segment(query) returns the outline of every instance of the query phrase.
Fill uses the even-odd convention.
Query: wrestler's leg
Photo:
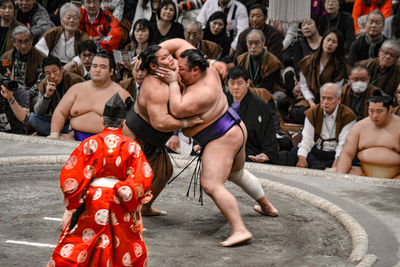
[[[169,154],[166,151],[155,158],[148,159],[151,165],[154,175],[154,180],[150,188],[153,195],[153,197],[150,202],[146,203],[142,208],[142,216],[154,216],[163,215],[167,212],[153,208],[152,205],[153,203],[164,188],[166,184],[172,175],[173,171],[173,168]]]
[[[221,242],[221,245],[226,246],[230,246],[247,241],[252,238],[252,234],[247,230],[241,217],[237,201],[231,193],[225,188],[224,184],[229,174],[233,161],[233,157],[240,148],[243,138],[239,128],[238,127],[234,127],[223,136],[211,142],[204,148],[202,160],[201,184],[205,192],[211,197],[227,219],[231,225],[233,232],[231,236],[223,242]]]
[[[261,185],[258,179],[251,173],[244,169],[245,156],[245,146],[244,144],[235,158],[233,163],[231,172],[228,178],[231,182],[233,182],[239,186],[251,197],[256,200],[259,205],[254,206],[254,210],[264,215],[273,216],[277,216],[278,212],[276,208],[270,203],[265,195]],[[243,123],[241,123],[245,139],[243,145],[247,138],[247,131]]]
[[[365,175],[361,167],[355,166],[351,166],[351,167],[348,173],[354,175],[365,176]]]

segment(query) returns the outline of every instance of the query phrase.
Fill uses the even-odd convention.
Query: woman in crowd
[[[359,35],[365,33],[364,27],[365,26],[358,23],[364,21],[365,25],[366,19],[366,15],[367,15],[372,11],[376,9],[379,9],[384,16],[386,18],[387,18],[391,15],[392,11],[392,0],[355,0],[353,7],[352,17],[353,17],[354,22],[355,34]],[[365,18],[365,19],[362,19],[362,17]]]
[[[230,50],[231,43],[229,38],[226,33],[227,20],[225,15],[224,12],[218,11],[214,13],[213,13],[208,20],[206,26],[204,30],[204,34],[203,38],[204,40],[208,40],[216,43],[220,45],[223,49],[221,57],[228,55]]]
[[[336,28],[330,28],[324,35],[321,41],[321,43],[317,51],[301,60],[298,65],[300,71],[299,75],[301,79],[299,83],[301,92],[306,102],[302,109],[296,110],[301,114],[297,114],[296,118],[304,117],[304,110],[311,106],[311,107],[319,103],[319,90],[324,83],[331,82],[335,83],[341,86],[346,78],[350,67],[346,62],[344,55],[344,43],[342,35]]]
[[[132,41],[132,42],[125,47],[126,52],[127,51],[133,51],[133,56],[137,56],[138,55],[142,52],[148,47],[153,44],[152,37],[151,23],[146,19],[138,19],[132,27],[130,33],[130,37]]]
[[[88,35],[78,29],[81,14],[79,8],[75,5],[71,3],[66,3],[61,7],[60,12],[61,26],[55,27],[48,30],[38,42],[35,47],[45,55],[51,55],[59,58],[61,62],[65,64],[71,61],[74,57],[78,55],[78,44],[82,41],[89,39]]]
[[[152,28],[154,32],[153,38],[154,37],[153,41],[157,44],[164,40],[176,38],[180,38],[184,39],[184,29],[182,24],[175,22],[177,17],[177,10],[176,6],[172,0],[163,0],[160,4],[158,8],[157,15],[158,21],[152,24]]]
[[[152,23],[155,23],[157,20],[157,12],[161,1],[159,0],[139,0],[137,5],[133,22],[134,25],[137,20],[144,18],[148,20]],[[176,0],[173,0],[173,2],[176,7],[175,9],[178,10],[178,6]]]
[[[1,55],[6,51],[12,48],[13,48],[11,37],[12,32],[16,26],[22,25],[21,23],[17,21],[14,17],[15,12],[15,8],[14,1],[12,0],[0,0],[0,55]]]

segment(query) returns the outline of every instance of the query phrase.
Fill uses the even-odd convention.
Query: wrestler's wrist
[[[60,134],[59,132],[51,132],[49,136],[48,137],[48,138],[52,138],[56,139],[59,138]]]
[[[178,85],[179,87],[178,81],[177,80],[173,80],[175,81],[169,82],[169,86],[171,86]]]
[[[182,128],[187,128],[189,123],[188,124],[188,120],[187,119],[183,119],[181,120],[183,125]]]

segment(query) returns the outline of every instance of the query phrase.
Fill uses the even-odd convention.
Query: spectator
[[[78,55],[78,44],[82,41],[89,39],[89,37],[86,33],[78,30],[80,17],[81,14],[79,8],[75,5],[71,3],[67,3],[62,6],[60,10],[61,26],[55,27],[48,30],[38,42],[35,46],[39,51],[46,55],[50,55],[59,58],[62,63],[65,64],[71,61],[74,57]]]
[[[36,0],[38,4],[39,3],[40,4],[46,9],[50,16],[50,18],[52,21],[56,26],[60,26],[60,8],[66,3],[71,1],[65,0],[59,0],[55,1],[47,0]]]
[[[77,74],[84,78],[86,80],[90,80],[91,78],[90,74],[90,70],[93,58],[97,52],[97,47],[93,40],[86,40],[81,42],[78,46],[78,50],[79,58],[82,64],[81,65],[77,65],[69,72]]]
[[[356,62],[367,59],[374,58],[378,55],[379,49],[386,38],[382,33],[384,25],[385,18],[379,10],[373,10],[368,16],[365,28],[366,33],[355,40],[352,44],[350,49],[350,53],[349,60],[351,65],[354,65]]]
[[[142,52],[148,47],[153,44],[153,33],[151,23],[146,19],[138,19],[133,25],[130,32],[130,35],[132,42],[125,47],[125,50],[129,51],[133,51],[133,56],[137,56]]]
[[[179,16],[179,20],[184,26],[188,22],[196,19],[200,13],[202,7],[206,0],[178,0],[178,6],[180,17]]]
[[[197,19],[202,25],[206,25],[206,23],[213,12],[220,11],[224,12],[225,16],[227,17],[226,32],[231,42],[230,55],[233,55],[238,43],[238,38],[242,31],[248,27],[248,17],[246,9],[243,4],[236,0],[208,0],[203,6]]]
[[[226,27],[227,23],[225,14],[221,11],[217,11],[212,14],[209,18],[207,22],[206,26],[204,30],[204,34],[203,39],[206,40],[211,41],[218,44],[223,48],[222,52],[221,57],[228,56],[230,51],[231,43],[231,42],[226,32]]]
[[[16,26],[22,25],[21,23],[17,21],[14,17],[15,11],[15,6],[13,0],[0,0],[0,55],[1,55],[6,51],[12,48],[13,46],[11,36],[12,31],[13,31]]]
[[[306,111],[306,117],[302,134],[302,140],[298,147],[292,150],[293,155],[295,152],[298,158],[296,166],[302,168],[323,169],[336,166],[339,157],[346,139],[347,134],[356,121],[356,117],[351,109],[341,104],[341,88],[337,84],[331,83],[325,83],[320,90],[320,104],[314,106]]]
[[[267,10],[262,6],[257,4],[250,7],[249,12],[249,27],[246,29],[239,35],[238,40],[237,48],[235,52],[235,56],[236,58],[249,50],[246,44],[246,37],[249,32],[253,29],[259,29],[264,33],[265,39],[264,45],[268,51],[275,55],[280,61],[282,59],[283,43],[283,34],[273,27],[267,24],[266,25],[267,14]]]
[[[118,49],[120,44],[121,36],[122,31],[118,21],[111,13],[107,11],[101,10],[100,5],[100,0],[83,0],[83,10],[81,7],[81,11],[80,24],[79,29],[87,33],[91,39],[95,41],[97,46],[102,48],[106,50],[110,53],[114,50]]]
[[[229,91],[227,94],[228,100],[228,104],[237,111],[246,126],[248,134],[246,144],[246,161],[263,162],[268,163],[281,164],[278,152],[279,148],[271,112],[269,106],[261,98],[254,94],[249,90],[250,80],[247,70],[241,67],[233,67],[228,74],[228,83]]]
[[[341,98],[344,105],[351,108],[357,117],[357,121],[362,119],[368,116],[368,109],[367,100],[371,95],[373,91],[379,89],[369,83],[370,79],[369,73],[367,68],[362,66],[356,66],[351,69],[349,77],[349,83],[342,87],[342,94]]]
[[[134,67],[136,66],[132,65],[132,78],[129,78],[125,80],[120,81],[119,83],[121,87],[128,91],[131,96],[133,100],[133,102],[135,102],[138,96],[139,91],[147,72],[144,68],[142,71],[140,68],[136,68]]]
[[[146,19],[150,21],[152,23],[156,23],[157,21],[157,15],[159,7],[161,0],[139,0],[136,8],[135,15],[133,21],[134,25],[136,21],[140,19]],[[172,1],[175,6],[175,10],[179,10],[178,7],[177,2],[176,0],[172,0]],[[177,15],[176,13],[175,22],[178,17],[178,13]]]
[[[3,54],[0,58],[8,60],[11,64],[11,74],[18,83],[28,88],[32,87],[41,80],[40,76],[41,72],[40,64],[45,57],[42,53],[32,46],[33,40],[33,36],[31,31],[25,26],[17,26],[13,31],[11,35],[14,47]]]
[[[65,72],[61,62],[58,58],[51,56],[43,59],[42,67],[46,77],[38,84],[39,94],[33,110],[36,112],[29,117],[29,124],[37,131],[39,135],[48,136],[50,133],[50,129],[51,117],[61,99],[72,85],[85,81],[81,76],[73,73]],[[62,130],[61,133],[65,134],[69,134],[69,126],[68,121],[66,121]]]
[[[396,107],[392,109],[391,113],[396,114],[394,115],[400,116],[400,83],[397,87],[395,95],[396,97],[396,102],[397,106]]]
[[[248,51],[241,55],[237,59],[237,65],[243,67],[248,70],[250,77],[252,83],[254,87],[264,88],[273,93],[276,91],[282,90],[278,84],[280,77],[280,72],[283,67],[282,63],[280,62],[278,58],[264,48],[265,37],[262,31],[258,29],[253,29],[248,32],[247,38],[247,43]]]
[[[0,97],[0,132],[3,132],[19,134],[26,134],[27,130],[25,124],[28,119],[28,115],[30,104],[30,96],[28,91],[21,85],[15,84],[13,89],[11,83],[6,87],[1,84]],[[3,78],[6,73],[2,73]]]
[[[302,22],[301,25],[301,30],[302,34],[294,44],[291,53],[293,54],[292,58],[295,71],[297,74],[299,70],[298,68],[298,64],[304,57],[312,54],[316,52],[320,46],[322,38],[318,31],[318,26],[316,17],[311,16],[311,18]]]
[[[366,32],[363,26],[363,22],[367,21],[367,15],[373,11],[378,9],[384,17],[384,19],[389,17],[392,12],[392,0],[355,0],[353,7],[352,15],[354,22],[355,34],[360,35]]]
[[[353,20],[350,14],[346,13],[347,12],[340,11],[340,0],[325,0],[324,7],[328,14],[320,18],[319,28],[320,34],[324,34],[329,28],[335,27],[342,33],[344,40],[344,50],[345,54],[349,54],[351,44],[355,39],[354,25]]]
[[[371,75],[370,83],[380,89],[384,92],[394,98],[394,93],[396,90],[396,86],[400,81],[400,67],[398,63],[397,64],[400,54],[400,45],[397,41],[393,40],[386,40],[382,45],[379,51],[378,57],[372,59],[366,60],[359,62],[359,64],[366,67],[369,71]]]
[[[187,22],[184,28],[184,34],[186,41],[187,41],[196,48],[200,50],[210,59],[214,59],[219,58],[222,53],[222,47],[219,45],[211,41],[203,40],[203,36],[204,34],[201,28],[201,24],[199,22],[195,21],[191,21]]]
[[[324,0],[310,0],[311,2],[311,12],[313,16],[319,17],[327,14],[326,10],[324,8]]]
[[[124,6],[125,5],[124,0],[102,0],[101,3],[101,9],[109,12],[117,19],[119,23],[121,23],[123,18],[123,14]]]
[[[54,25],[50,18],[49,14],[46,9],[36,2],[36,0],[17,0],[17,7],[15,16],[17,20],[29,28],[31,31],[35,42],[39,40],[46,31],[52,27],[54,27]]]
[[[175,38],[180,38],[184,39],[184,30],[182,24],[175,22],[177,15],[177,11],[176,6],[172,0],[162,0],[160,4],[157,12],[157,16],[158,20],[154,23],[152,23],[152,28],[154,35],[153,34],[154,40],[153,38],[154,43],[158,44],[162,41]]]
[[[356,123],[347,136],[346,142],[344,146],[335,171],[339,173],[346,173],[376,177],[400,179],[400,146],[399,142],[400,138],[400,117],[394,115],[390,113],[392,106],[392,98],[377,89],[368,100],[368,117]],[[352,160],[357,156],[361,164],[361,168],[356,166],[352,166]]]
[[[385,25],[382,33],[386,38],[390,39],[394,39],[398,41],[400,41],[400,9],[399,5],[396,5],[396,9],[393,9],[394,14],[385,20]]]
[[[347,77],[348,69],[344,56],[343,42],[343,38],[340,32],[336,28],[332,28],[326,32],[316,53],[308,56],[299,62],[300,76],[300,87],[302,94],[307,102],[312,108],[319,100],[319,89],[324,83],[333,82],[340,86],[341,86]]]

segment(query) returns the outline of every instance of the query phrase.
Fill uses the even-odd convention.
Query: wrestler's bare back
[[[69,89],[67,93],[63,98],[66,97],[65,101],[73,101],[70,110],[70,114],[71,118],[70,123],[73,129],[90,133],[100,133],[104,128],[102,117],[105,104],[115,93],[119,93],[122,99],[125,100],[130,94],[115,82],[111,82],[108,86],[100,88],[96,87],[91,81],[87,81],[75,85]]]
[[[391,166],[400,164],[400,117],[392,115],[389,124],[384,127],[378,127],[373,123],[369,117],[364,119],[355,125],[355,134],[358,138],[357,156],[360,161],[372,164]]]

